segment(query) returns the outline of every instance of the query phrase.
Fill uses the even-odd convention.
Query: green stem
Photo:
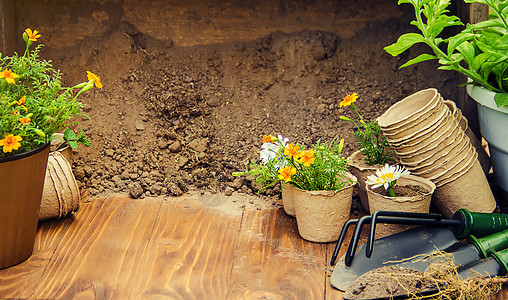
[[[395,197],[395,194],[392,187],[390,185],[387,190],[390,196],[391,197]]]

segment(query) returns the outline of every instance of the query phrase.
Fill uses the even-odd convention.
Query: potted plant
[[[372,174],[386,163],[395,163],[396,159],[376,120],[372,120],[366,123],[363,118],[356,108],[354,104],[359,97],[356,92],[351,95],[347,94],[340,103],[338,107],[350,107],[358,118],[358,122],[344,116],[340,116],[341,120],[352,122],[356,129],[353,133],[360,149],[352,153],[348,158],[348,162],[352,173],[358,180],[358,194],[362,205],[365,210],[369,211],[368,199],[366,189],[366,184],[367,176]]]
[[[468,76],[467,92],[477,103],[481,133],[489,144],[492,165],[497,183],[508,194],[508,135],[502,128],[508,128],[508,50],[508,2],[493,0],[463,0],[467,3],[480,3],[488,5],[492,14],[489,20],[473,24],[466,24],[465,28],[457,34],[446,38],[441,37],[443,30],[447,27],[464,25],[457,16],[447,15],[447,8],[451,1],[433,0],[399,0],[399,4],[406,2],[414,6],[416,20],[410,22],[419,29],[420,33],[408,33],[399,37],[397,42],[384,48],[390,55],[397,56],[416,44],[421,43],[428,44],[433,54],[424,53],[402,65],[401,68],[429,60],[438,60],[441,65],[439,69],[456,71]]]
[[[26,50],[22,56],[15,53],[11,56],[0,56],[0,188],[3,192],[0,202],[0,235],[2,239],[0,246],[0,268],[4,268],[18,263],[28,258],[32,253],[46,170],[50,143],[53,134],[77,122],[69,123],[76,115],[83,115],[83,104],[77,101],[77,97],[94,86],[101,87],[100,78],[88,71],[88,81],[72,87],[62,87],[61,82],[61,74],[53,69],[50,62],[39,58],[39,51],[42,45],[38,45],[33,51],[29,47],[41,36],[38,32],[28,29],[22,34],[26,44]]]
[[[347,172],[347,160],[340,157],[344,144],[344,140],[323,143],[319,141],[310,147],[300,144],[288,143],[287,140],[271,137],[273,146],[265,145],[266,151],[266,164],[261,165],[253,165],[249,171],[243,172],[236,172],[232,175],[239,176],[246,174],[256,176],[256,180],[263,184],[263,189],[278,182],[285,184],[291,184],[295,210],[299,233],[304,239],[315,242],[332,242],[338,239],[341,227],[348,220],[351,206],[353,188],[356,182],[356,178]]]
[[[400,166],[391,166],[387,164],[381,168],[377,169],[375,174],[369,175],[366,181],[369,205],[371,212],[380,211],[398,211],[409,212],[428,213],[433,192],[435,191],[436,187],[432,181],[421,177],[411,175],[409,171]],[[378,237],[392,234],[408,228],[401,225],[386,225],[382,233]],[[385,188],[378,191],[379,186]]]

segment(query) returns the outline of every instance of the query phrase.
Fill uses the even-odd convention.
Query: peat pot
[[[60,218],[79,210],[80,204],[80,197],[79,188],[74,176],[71,165],[64,156],[65,152],[57,151],[50,153],[47,166],[39,216],[39,220],[42,220],[54,218]]]
[[[296,215],[294,203],[294,197],[293,193],[295,188],[290,184],[289,183],[285,183],[282,189],[282,199],[284,211],[290,216],[295,217]]]
[[[306,191],[295,187],[293,192],[298,230],[301,237],[307,241],[324,243],[336,241],[338,240],[343,225],[349,218],[352,200],[353,189],[356,183],[356,177],[350,174],[346,174],[346,180],[352,181],[345,184],[345,187],[337,191]]]
[[[31,256],[34,244],[45,177],[46,168],[50,147],[49,143],[31,151],[4,158],[0,158],[0,189],[2,193],[0,200],[0,268],[5,268],[19,263],[25,260]]]
[[[467,85],[467,91],[469,96],[477,102],[478,115],[481,134],[488,143],[495,180],[499,187],[504,191],[505,197],[508,195],[508,111],[508,106],[497,107],[494,98],[496,93],[490,91],[482,87],[471,85]]]
[[[410,175],[406,177],[402,177],[397,180],[397,186],[416,186],[420,189],[422,193],[414,196],[401,196],[391,197],[382,195],[377,192],[383,190],[383,186],[373,190],[372,191],[371,186],[367,186],[367,192],[370,210],[372,214],[376,211],[392,211],[407,212],[428,213],[429,211],[432,195],[436,189],[435,184],[429,180],[418,176]],[[396,233],[408,229],[409,226],[391,224],[391,225],[382,224],[385,226],[378,226],[380,230],[376,233],[376,238]]]

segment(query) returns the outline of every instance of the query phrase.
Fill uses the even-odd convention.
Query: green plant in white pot
[[[467,89],[468,94],[477,102],[481,133],[488,142],[496,180],[499,186],[508,194],[508,131],[505,130],[508,126],[508,2],[496,0],[463,0],[467,3],[478,3],[488,5],[491,14],[488,20],[473,24],[463,24],[457,16],[448,15],[449,0],[399,0],[399,4],[406,3],[413,5],[416,19],[410,23],[417,27],[421,33],[408,33],[399,37],[396,43],[386,47],[385,50],[393,56],[397,56],[416,44],[421,43],[428,44],[433,54],[424,53],[402,65],[401,68],[429,60],[438,60],[441,65],[439,69],[456,71],[465,75],[469,78]],[[442,37],[443,30],[451,26],[464,26],[463,30],[457,34],[450,37]]]

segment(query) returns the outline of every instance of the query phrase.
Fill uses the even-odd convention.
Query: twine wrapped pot
[[[350,174],[346,174],[346,180],[351,180],[351,183],[347,183],[345,187],[338,191],[308,191],[294,188],[294,197],[297,223],[300,236],[307,241],[324,243],[337,241],[340,235],[341,229],[345,222],[349,219],[354,185],[356,184],[356,177]]]
[[[295,189],[291,184],[287,183],[283,185],[282,190],[282,198],[284,211],[289,215],[295,218],[296,214],[294,203],[294,189]]]
[[[70,164],[60,152],[58,151],[50,153],[47,166],[45,182],[39,215],[39,220],[43,220],[53,218],[58,218],[63,217],[78,210],[80,206],[80,198],[79,189]]]

